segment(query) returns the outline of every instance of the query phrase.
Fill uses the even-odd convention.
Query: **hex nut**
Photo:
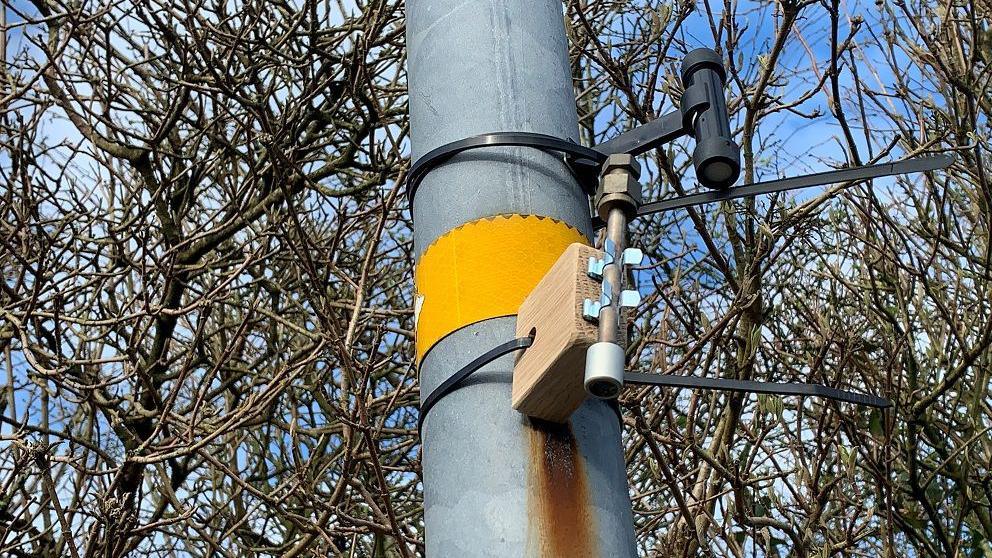
[[[599,187],[597,190],[597,197],[608,194],[625,194],[640,201],[641,197],[641,186],[634,176],[624,173],[615,172],[601,178]]]
[[[629,216],[633,216],[642,201],[641,185],[633,176],[625,172],[614,172],[602,177],[594,199],[594,204],[600,217],[605,220],[607,215],[612,207],[620,205]]]
[[[609,155],[602,166],[600,176],[604,177],[616,171],[623,171],[633,176],[635,180],[640,177],[641,168],[635,157],[629,154],[622,153]]]

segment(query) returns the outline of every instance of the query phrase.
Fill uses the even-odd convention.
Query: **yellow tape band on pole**
[[[445,336],[467,325],[491,318],[515,315],[522,302],[571,243],[589,243],[582,233],[563,222],[551,218],[526,215],[502,215],[469,222],[448,232],[428,247],[420,259],[415,272],[416,300],[415,312],[417,361],[421,361],[428,350]]]

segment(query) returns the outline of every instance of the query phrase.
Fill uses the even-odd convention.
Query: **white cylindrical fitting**
[[[613,399],[618,396],[623,385],[625,356],[623,348],[617,344],[609,342],[599,342],[592,345],[587,349],[584,382],[585,391],[591,396],[601,399]]]

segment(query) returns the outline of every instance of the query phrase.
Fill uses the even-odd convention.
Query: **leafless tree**
[[[31,556],[318,554],[387,546],[412,556],[419,545],[415,436],[409,431],[415,383],[408,344],[409,241],[397,190],[405,164],[401,149],[406,136],[401,13],[397,3],[247,2],[236,8],[229,2],[39,2],[11,7],[7,35],[19,38],[4,100],[3,333],[7,369],[1,554]]]
[[[0,106],[0,369],[0,556],[416,556],[423,550],[416,372],[412,349],[411,224],[402,191],[408,153],[402,2],[396,1],[34,0],[4,4]],[[814,381],[884,394],[897,404],[885,414],[809,399],[630,389],[622,396],[626,451],[640,550],[644,556],[991,556],[992,370],[992,205],[990,127],[992,105],[992,6],[985,0],[938,3],[915,0],[858,5],[837,0],[758,2],[569,0],[564,4],[583,139],[588,145],[670,111],[679,95],[677,60],[695,46],[717,46],[727,63],[735,134],[744,154],[744,181],[939,152],[955,152],[959,161],[946,172],[724,204],[642,220],[632,235],[652,261],[634,274],[645,300],[631,324],[631,366],[670,373],[786,381]],[[686,143],[653,152],[643,177],[649,198],[681,193],[695,187]]]

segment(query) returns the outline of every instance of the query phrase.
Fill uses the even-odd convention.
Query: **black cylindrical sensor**
[[[681,76],[685,91],[682,105],[683,115],[696,142],[693,154],[693,161],[698,182],[712,189],[727,189],[736,182],[740,174],[740,147],[732,140],[724,88],[726,75],[720,56],[711,49],[701,48],[689,52],[683,60]]]

